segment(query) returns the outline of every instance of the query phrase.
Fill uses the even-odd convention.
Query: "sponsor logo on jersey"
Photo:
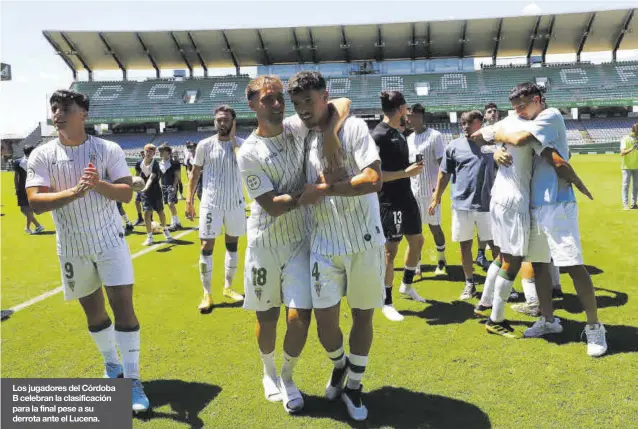
[[[262,288],[255,288],[254,292],[260,302],[262,295]]]
[[[321,297],[320,296],[322,286],[320,282],[321,281],[315,281],[314,286],[317,297]]]

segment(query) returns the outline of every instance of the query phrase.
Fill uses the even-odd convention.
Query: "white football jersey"
[[[95,165],[102,180],[112,182],[131,175],[123,150],[116,143],[92,136],[79,146],[64,146],[57,138],[34,149],[28,160],[28,165],[26,187],[48,187],[51,192],[58,192],[75,187],[83,174],[83,170],[91,163]],[[56,231],[57,251],[60,256],[93,256],[125,243],[122,222],[115,202],[94,191],[89,191],[86,196],[52,211]]]
[[[380,216],[379,200],[376,192],[362,196],[350,197],[326,197],[317,204],[310,207],[311,250],[315,253],[326,255],[342,255],[362,252],[385,243]],[[362,170],[380,159],[376,145],[364,121],[350,116],[345,122],[339,134],[344,157],[344,165],[348,178],[360,174]],[[306,183],[315,183],[325,168],[325,161],[323,155],[323,135],[312,130],[307,136],[305,144],[307,152],[306,161]]]
[[[284,132],[277,136],[269,138],[257,136],[254,132],[245,140],[238,152],[238,162],[242,177],[250,197],[254,199],[272,190],[277,194],[294,194],[302,191],[305,183],[303,138],[296,138],[292,131],[291,122],[287,119],[284,123]],[[253,201],[251,208],[251,214],[247,223],[247,235],[249,247],[268,248],[276,247],[303,240],[307,235],[305,220],[305,207],[297,208],[277,217],[272,217],[261,207],[257,201]]]
[[[429,199],[433,194],[438,180],[439,164],[438,160],[444,157],[445,144],[442,134],[438,131],[428,127],[423,133],[417,134],[416,132],[409,135],[407,139],[410,158],[410,162],[415,162],[417,154],[423,155],[424,169],[423,174],[411,177],[411,185],[414,196],[418,199]]]
[[[535,150],[540,150],[540,144],[535,141],[533,143],[515,146],[508,144],[504,145],[507,151],[512,157],[512,165],[508,167],[499,165],[492,189],[490,201],[519,212],[528,212],[530,209],[530,193],[533,168],[533,162]],[[500,126],[504,126],[506,130],[510,129],[514,131],[522,129],[521,123],[525,120],[520,119],[517,115],[512,115],[499,122]]]
[[[241,182],[241,177],[237,163],[237,159],[231,141],[221,141],[214,135],[198,143],[193,164],[202,168],[202,181],[203,189],[201,205],[221,210],[231,210],[241,207],[246,207]],[[239,147],[245,140],[237,137],[236,140]]]

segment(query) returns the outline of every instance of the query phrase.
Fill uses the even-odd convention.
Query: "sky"
[[[439,0],[433,1],[303,1],[181,1],[32,1],[28,0],[12,1],[1,0],[0,5],[0,60],[12,66],[13,80],[0,83],[0,135],[24,137],[47,117],[47,96],[57,89],[70,87],[72,75],[68,67],[54,52],[42,35],[42,30],[83,31],[125,31],[219,29],[314,25],[361,24],[497,17],[631,8],[636,6],[635,1],[532,1],[528,0],[488,1]],[[111,75],[103,73],[101,77],[121,78],[120,71]],[[638,58],[638,53],[632,52],[625,59]],[[86,79],[86,74],[79,77]]]

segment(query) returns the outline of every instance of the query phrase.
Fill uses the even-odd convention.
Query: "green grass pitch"
[[[591,202],[579,196],[581,231],[586,263],[591,267],[600,310],[598,314],[608,329],[609,354],[601,359],[588,358],[581,335],[585,320],[569,276],[560,277],[567,297],[554,302],[566,332],[551,339],[512,340],[488,334],[471,310],[477,302],[458,302],[463,281],[429,280],[430,272],[415,287],[429,302],[422,304],[396,298],[396,307],[407,317],[403,323],[390,323],[379,312],[374,319],[375,334],[369,365],[363,381],[369,420],[360,426],[350,422],[342,402],[328,403],[322,396],[332,366],[317,340],[315,320],[294,378],[306,397],[306,408],[300,416],[288,417],[280,403],[269,403],[264,399],[261,385],[262,369],[254,336],[255,315],[222,298],[224,245],[215,247],[214,294],[218,307],[209,315],[200,315],[196,309],[202,293],[198,272],[198,233],[188,232],[180,245],[164,245],[135,259],[135,305],[142,328],[141,372],[154,412],[151,418],[134,421],[134,428],[330,428],[349,427],[428,428],[628,428],[638,426],[638,281],[638,211],[621,211],[620,194],[620,159],[611,155],[577,155],[572,162],[596,198]],[[101,359],[88,334],[81,307],[75,302],[65,303],[60,293],[17,312],[2,323],[2,377],[101,377],[103,369]],[[25,236],[23,219],[16,206],[12,173],[2,173],[2,309],[8,309],[61,285],[54,235]],[[443,212],[443,226],[448,238],[448,258],[453,274],[461,275],[458,247],[450,242],[450,209],[446,199]],[[533,319],[508,310],[506,314],[518,331],[532,324]],[[139,226],[128,238],[132,254],[142,250],[143,231]],[[427,230],[423,264],[434,264],[435,250]],[[341,324],[347,337],[352,319],[344,302]],[[38,216],[50,232],[54,229],[50,214]],[[237,291],[243,291],[242,264],[234,283]],[[281,320],[277,350],[280,364],[284,324]],[[244,255],[245,239],[240,240],[240,261]],[[135,208],[130,203],[128,213],[134,220]],[[401,272],[396,271],[395,286],[399,285]],[[184,206],[180,200],[179,211],[182,219]],[[194,225],[181,219],[187,228]]]

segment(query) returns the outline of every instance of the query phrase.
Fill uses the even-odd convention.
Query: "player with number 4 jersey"
[[[265,398],[269,401],[282,401],[285,410],[289,413],[299,412],[304,406],[303,397],[293,381],[293,371],[306,341],[312,306],[310,287],[310,272],[309,249],[304,208],[298,206],[298,199],[305,185],[303,125],[297,116],[284,121],[285,104],[282,83],[277,76],[261,76],[249,82],[246,91],[249,106],[257,115],[258,127],[243,144],[238,153],[238,161],[242,176],[250,197],[254,199],[248,224],[248,246],[245,259],[245,309],[255,311],[257,318],[257,339],[264,368],[263,385]],[[287,329],[283,347],[283,364],[279,378],[274,356],[277,323],[282,303],[286,308]]]

